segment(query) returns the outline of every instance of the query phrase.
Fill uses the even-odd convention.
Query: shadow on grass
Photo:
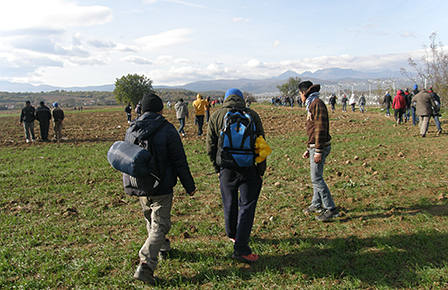
[[[444,268],[448,263],[448,258],[444,253],[448,253],[448,235],[435,232],[428,232],[409,235],[393,235],[385,237],[361,238],[356,237],[329,239],[322,238],[310,239],[291,238],[287,239],[255,239],[253,243],[269,245],[281,252],[290,251],[286,254],[261,255],[259,262],[253,265],[247,266],[231,261],[229,257],[218,256],[211,253],[205,257],[203,253],[198,254],[176,250],[170,254],[171,259],[184,259],[189,263],[194,263],[210,259],[216,261],[216,265],[229,265],[224,268],[204,267],[196,272],[195,276],[187,277],[180,276],[161,282],[166,286],[179,286],[179,282],[194,285],[203,285],[225,280],[229,277],[237,277],[245,282],[264,272],[268,277],[273,275],[301,283],[313,283],[313,280],[324,278],[342,281],[346,279],[350,281],[359,281],[364,287],[379,286],[396,288],[405,287],[412,287],[423,284],[442,283],[448,283],[448,272]],[[283,245],[287,245],[287,249],[283,250]]]
[[[330,277],[337,279],[342,279],[347,276],[371,285],[394,287],[409,287],[421,283],[424,278],[425,274],[419,273],[419,269],[434,268],[443,268],[448,263],[448,256],[441,254],[448,250],[448,245],[446,241],[448,234],[435,233],[420,233],[409,235],[394,235],[386,237],[362,238],[354,237],[339,239],[290,239],[290,243],[302,244],[304,249],[290,254],[266,256],[264,262],[267,269],[271,268],[281,271],[292,270],[302,274],[305,279],[312,279]],[[448,275],[444,269],[445,276],[439,278],[448,283]],[[266,242],[274,244],[286,241],[271,240]]]
[[[399,217],[412,216],[416,215],[420,213],[426,213],[430,214],[434,216],[448,216],[448,205],[429,205],[431,206],[408,208],[393,208],[386,210],[381,211],[383,212],[372,214],[366,214],[362,212],[354,212],[349,214],[342,217],[337,220],[338,222],[343,223],[351,222],[352,220],[361,218],[364,220],[389,218],[393,216]],[[382,209],[369,209],[369,211],[378,211]]]

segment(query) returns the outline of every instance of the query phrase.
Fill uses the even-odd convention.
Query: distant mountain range
[[[399,79],[403,78],[402,74],[398,71],[393,71],[387,70],[380,72],[364,72],[348,69],[331,68],[319,70],[313,73],[309,71],[299,74],[293,71],[289,70],[276,77],[264,79],[245,79],[223,80],[199,81],[194,82],[181,86],[154,86],[155,89],[161,88],[172,89],[183,89],[197,92],[212,91],[225,91],[231,87],[236,87],[242,90],[253,94],[270,93],[278,92],[276,86],[282,84],[291,77],[298,77],[303,80],[307,79],[317,83],[329,85],[335,85],[339,83],[346,83],[361,82],[371,80],[379,80]],[[14,83],[6,81],[0,81],[0,91],[9,92],[43,92],[59,90],[72,91],[113,91],[115,87],[113,83],[99,86],[73,87],[58,87],[47,85],[35,85],[20,83]]]

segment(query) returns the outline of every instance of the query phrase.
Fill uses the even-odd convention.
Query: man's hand
[[[305,159],[306,159],[310,157],[309,151],[307,150],[303,153],[302,158]]]
[[[320,163],[322,160],[322,154],[320,153],[315,153],[314,156],[314,162],[316,163]]]

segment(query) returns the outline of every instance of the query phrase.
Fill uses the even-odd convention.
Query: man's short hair
[[[299,91],[304,92],[306,92],[312,85],[313,87],[313,83],[310,81],[304,81],[302,82],[298,85]]]

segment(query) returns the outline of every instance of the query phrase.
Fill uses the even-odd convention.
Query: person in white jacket
[[[352,112],[355,112],[356,99],[354,94],[352,94],[350,98],[349,102],[350,106],[351,104]]]

